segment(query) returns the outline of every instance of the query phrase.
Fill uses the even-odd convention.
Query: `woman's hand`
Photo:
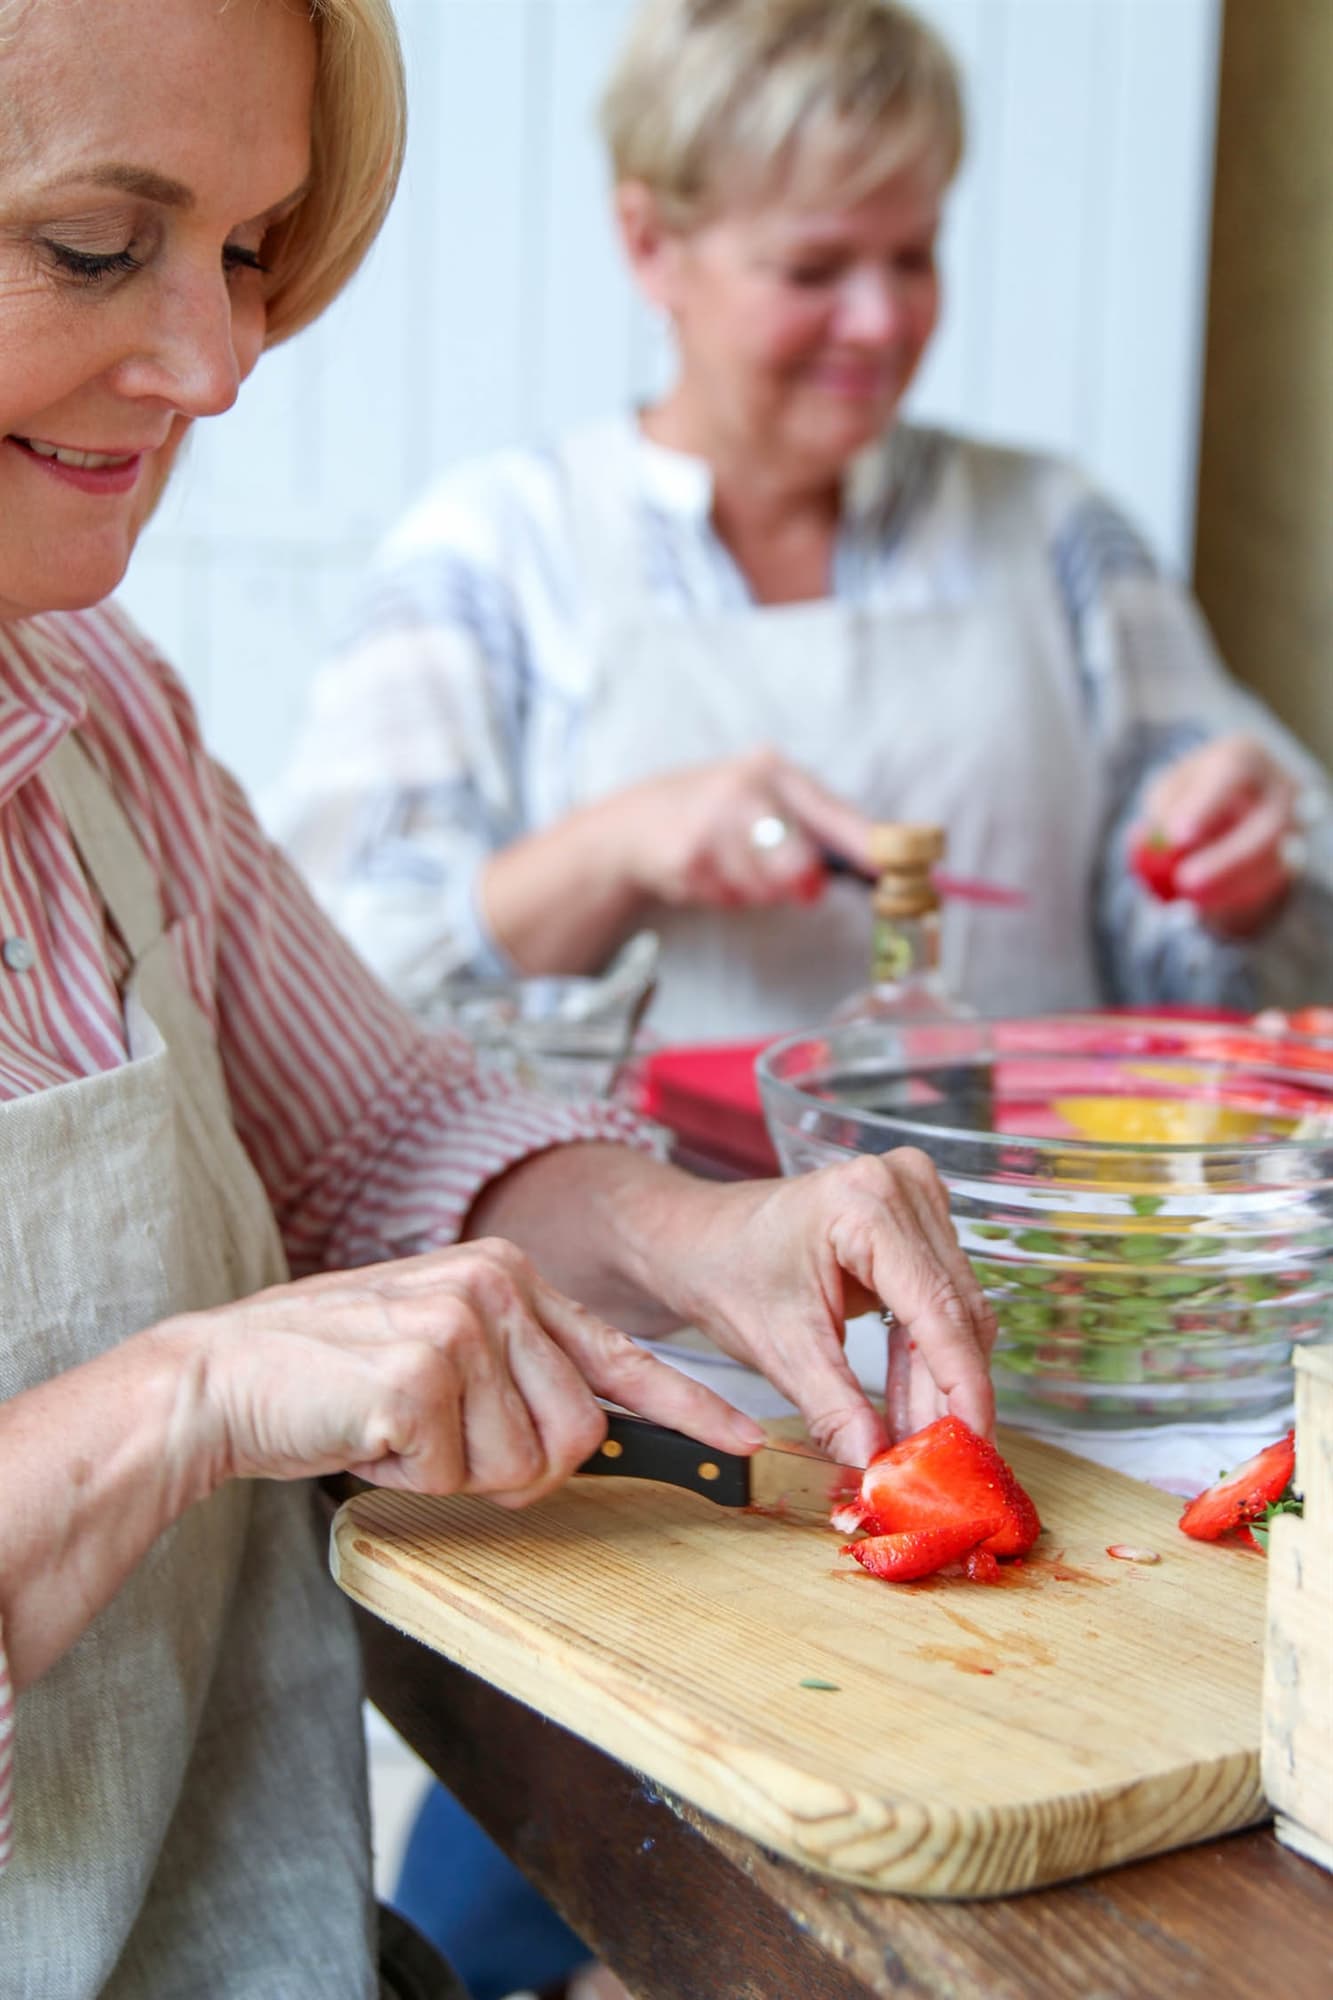
[[[1254,737],[1235,735],[1214,740],[1185,755],[1157,777],[1147,793],[1140,837],[1158,832],[1172,850],[1183,850],[1172,871],[1175,891],[1195,904],[1207,923],[1225,934],[1245,935],[1264,926],[1277,912],[1291,885],[1292,873],[1286,851],[1297,830],[1298,783]]]
[[[758,1428],[711,1392],[683,1378],[544,1281],[511,1242],[485,1239],[407,1260],[321,1276],[261,1293],[233,1305],[170,1323],[168,1330],[202,1356],[215,1483],[234,1477],[294,1478],[345,1469],[382,1485],[436,1493],[483,1493],[508,1505],[523,1506],[560,1484],[596,1449],[606,1431],[599,1395],[724,1450],[746,1452],[762,1441]]]
[[[899,1427],[916,1428],[942,1413],[953,1412],[985,1436],[994,1430],[994,1401],[987,1366],[996,1331],[993,1314],[957,1241],[942,1182],[924,1153],[903,1149],[841,1163],[791,1180],[712,1186],[677,1176],[654,1197],[650,1175],[670,1173],[646,1161],[629,1168],[646,1190],[643,1208],[623,1196],[620,1212],[642,1256],[646,1282],[687,1320],[704,1329],[720,1348],[764,1373],[803,1413],[813,1440],[832,1457],[861,1466],[888,1441],[887,1426],[868,1400],[846,1359],[842,1343],[846,1319],[882,1307],[892,1311],[907,1358],[907,1377],[893,1411]]]
[[[761,750],[640,782],[587,804],[492,855],[479,872],[476,897],[491,937],[518,969],[529,974],[594,971],[655,904],[702,907],[760,906],[815,899],[825,883],[824,851],[836,852],[858,869],[873,874],[867,818],[773,750]]]
[[[638,892],[670,905],[713,907],[756,906],[814,899],[826,880],[822,854],[831,849],[867,873],[874,873],[869,850],[870,820],[775,751],[764,749],[646,781],[603,801],[597,809],[608,817],[621,864]]]

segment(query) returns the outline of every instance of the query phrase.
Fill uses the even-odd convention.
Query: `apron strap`
[[[64,738],[47,761],[45,771],[69,827],[87,875],[108,909],[133,962],[137,963],[162,936],[166,922],[156,877],[137,837],[109,785],[71,733]]]
[[[210,1214],[217,1219],[229,1272],[227,1296],[232,1297],[286,1279],[287,1266],[271,1204],[237,1135],[218,1045],[207,1020],[190,994],[165,938],[164,909],[155,874],[138,838],[105,779],[71,733],[64,738],[43,767],[67,821],[89,881],[101,897],[132,959],[133,979],[126,1003],[126,1040],[135,1051],[135,1014],[144,1014],[172,1057],[176,1105],[203,1184],[211,1188]]]

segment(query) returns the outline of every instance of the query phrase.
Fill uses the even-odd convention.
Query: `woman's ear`
[[[642,294],[650,304],[669,313],[673,303],[675,271],[680,240],[678,233],[665,222],[657,196],[646,184],[636,181],[620,182],[615,191],[615,217],[621,244],[629,269]]]

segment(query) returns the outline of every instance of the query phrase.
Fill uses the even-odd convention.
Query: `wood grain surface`
[[[1246,1832],[1029,1894],[978,1901],[907,1898],[865,1891],[812,1874],[693,1808],[626,1766],[366,1612],[358,1613],[370,1697],[443,1781],[640,2000],[1057,2000],[1252,2000],[1261,1993],[1292,2000],[1326,2000],[1333,1991],[1333,1895],[1322,1871],[1279,1847],[1268,1831]]]
[[[775,1851],[843,1881],[920,1895],[987,1896],[1056,1881],[1251,1823],[1263,1815],[1259,1762],[1265,1563],[1251,1552],[1189,1543],[1176,1529],[1178,1502],[1042,1444],[1011,1438],[1004,1443],[1048,1527],[1032,1559],[997,1588],[940,1579],[897,1589],[862,1575],[823,1529],[718,1509],[689,1495],[619,1480],[578,1481],[519,1516],[478,1501],[368,1492],[341,1509],[331,1558],[338,1581],[359,1603]],[[1112,1542],[1157,1549],[1162,1561],[1149,1567],[1109,1559]]]

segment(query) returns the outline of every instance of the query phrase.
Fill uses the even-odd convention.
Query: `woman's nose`
[[[232,407],[247,369],[239,351],[233,300],[224,270],[176,278],[169,287],[164,286],[149,306],[142,345],[118,370],[122,392],[167,402],[178,412],[192,418],[219,414]]]
[[[840,301],[840,332],[844,338],[865,346],[880,346],[892,342],[899,332],[902,313],[901,289],[896,274],[877,266],[859,266],[847,275]]]

